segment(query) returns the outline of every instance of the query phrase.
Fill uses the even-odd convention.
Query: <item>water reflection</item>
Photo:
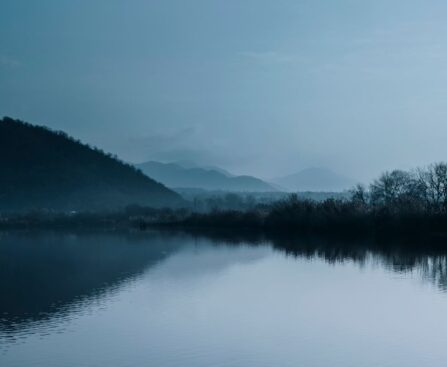
[[[367,263],[371,263],[397,273],[417,272],[422,279],[430,281],[442,291],[447,290],[447,244],[440,242],[418,242],[382,240],[340,240],[316,238],[308,238],[303,240],[277,239],[272,241],[275,247],[297,257],[303,257],[308,259],[317,258],[322,259],[330,264],[341,263],[351,261],[361,266]]]
[[[397,273],[417,272],[421,278],[431,282],[443,291],[447,291],[447,239],[443,240],[422,241],[418,239],[410,240],[411,239],[400,240],[387,238],[383,239],[356,239],[313,236],[298,236],[294,237],[277,235],[264,235],[251,232],[239,233],[224,231],[209,231],[205,233],[201,231],[188,231],[193,236],[208,239],[216,244],[224,243],[236,246],[240,244],[249,244],[254,246],[267,243],[277,250],[289,256],[311,260],[320,259],[329,264],[342,264],[348,261],[353,262],[359,266],[371,263]]]
[[[342,263],[351,261],[361,266],[367,263],[372,263],[397,273],[416,272],[424,279],[430,281],[442,290],[447,290],[447,247],[440,243],[416,243],[369,240],[365,241],[315,237],[296,238],[284,237],[266,237],[251,233],[239,234],[224,232],[195,233],[150,231],[143,233],[57,233],[46,232],[2,234],[0,238],[0,292],[2,299],[0,306],[0,327],[3,332],[12,331],[26,324],[47,319],[56,313],[66,312],[72,304],[81,304],[89,299],[100,299],[103,292],[112,292],[122,283],[130,280],[177,251],[182,247],[195,244],[199,241],[215,246],[256,246],[267,244],[286,255],[310,260],[316,258],[321,259],[330,264]],[[215,271],[219,264],[207,262],[206,266]],[[195,269],[189,269],[184,273],[191,273]],[[185,264],[178,264],[178,271]]]
[[[165,237],[156,232],[141,234],[71,233],[28,232],[24,233],[1,234],[0,241],[0,331],[7,335],[30,325],[42,324],[56,315],[61,318],[66,314],[74,311],[89,302],[100,301],[104,294],[113,292],[123,283],[136,277],[180,247],[183,242],[177,237],[178,241],[166,241]]]
[[[407,335],[413,335],[415,344],[423,337],[427,338],[426,347],[447,340],[443,326],[447,326],[441,312],[447,304],[447,296],[406,288],[409,278],[430,284],[442,291],[447,290],[447,251],[442,243],[408,243],[373,240],[366,241],[313,238],[268,237],[251,233],[214,232],[210,233],[162,232],[153,231],[142,233],[4,233],[0,235],[0,365],[17,366],[29,364],[40,366],[57,365],[143,365],[183,366],[186,360],[195,366],[224,365],[240,366],[283,365],[348,365],[344,359],[337,362],[316,352],[322,342],[328,351],[341,341],[336,353],[356,353],[363,348],[362,341],[370,346],[381,340],[388,343],[390,338],[401,338],[402,330],[408,328],[399,350],[412,350]],[[422,310],[428,313],[413,324],[407,321]],[[406,283],[394,283],[391,278],[397,273]],[[442,344],[434,355],[444,358]],[[381,365],[386,360],[356,365]],[[434,324],[438,325],[437,334],[430,335]],[[78,346],[78,352],[72,350],[73,344]],[[375,309],[367,309],[373,302]]]

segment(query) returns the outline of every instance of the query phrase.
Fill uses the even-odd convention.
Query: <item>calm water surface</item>
[[[141,234],[77,234],[76,233],[0,233],[0,366],[77,366],[175,366],[182,367],[239,366],[243,367],[262,366],[356,366],[445,366],[447,362],[447,331],[446,256],[440,248],[421,251],[405,250],[398,246],[390,248],[378,244],[348,243],[307,239],[252,242],[244,239],[195,237],[184,234],[153,232]]]

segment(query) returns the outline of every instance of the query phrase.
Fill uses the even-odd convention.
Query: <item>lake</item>
[[[260,366],[354,366],[445,366],[447,358],[447,253],[442,246],[382,243],[375,241],[349,241],[310,238],[292,239],[288,238],[268,239],[252,235],[211,234],[201,235],[176,232],[149,231],[130,233],[18,232],[0,233],[0,367],[27,366],[108,366],[206,367],[215,366],[249,367]]]

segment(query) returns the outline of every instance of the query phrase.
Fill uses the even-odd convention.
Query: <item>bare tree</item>
[[[351,195],[351,199],[354,204],[358,207],[365,208],[368,206],[369,199],[369,195],[364,185],[360,184],[358,184],[350,191]]]
[[[424,209],[424,187],[421,183],[416,173],[412,172],[407,172],[399,170],[395,170],[391,172],[386,172],[382,175],[370,185],[370,200],[373,207],[387,207],[394,210],[401,211],[399,210],[411,211]]]
[[[420,184],[424,189],[424,195],[428,206],[432,211],[445,213],[447,210],[447,163],[442,162],[430,165],[427,169],[418,171],[418,176]]]

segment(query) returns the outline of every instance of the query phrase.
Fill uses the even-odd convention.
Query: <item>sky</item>
[[[236,173],[271,178],[295,172],[308,167],[325,167],[365,183],[383,171],[396,168],[407,169],[447,159],[447,1],[385,0],[186,0],[2,0],[0,6],[0,116],[8,116],[60,130],[113,153],[130,162],[189,160],[201,165],[217,165]]]

